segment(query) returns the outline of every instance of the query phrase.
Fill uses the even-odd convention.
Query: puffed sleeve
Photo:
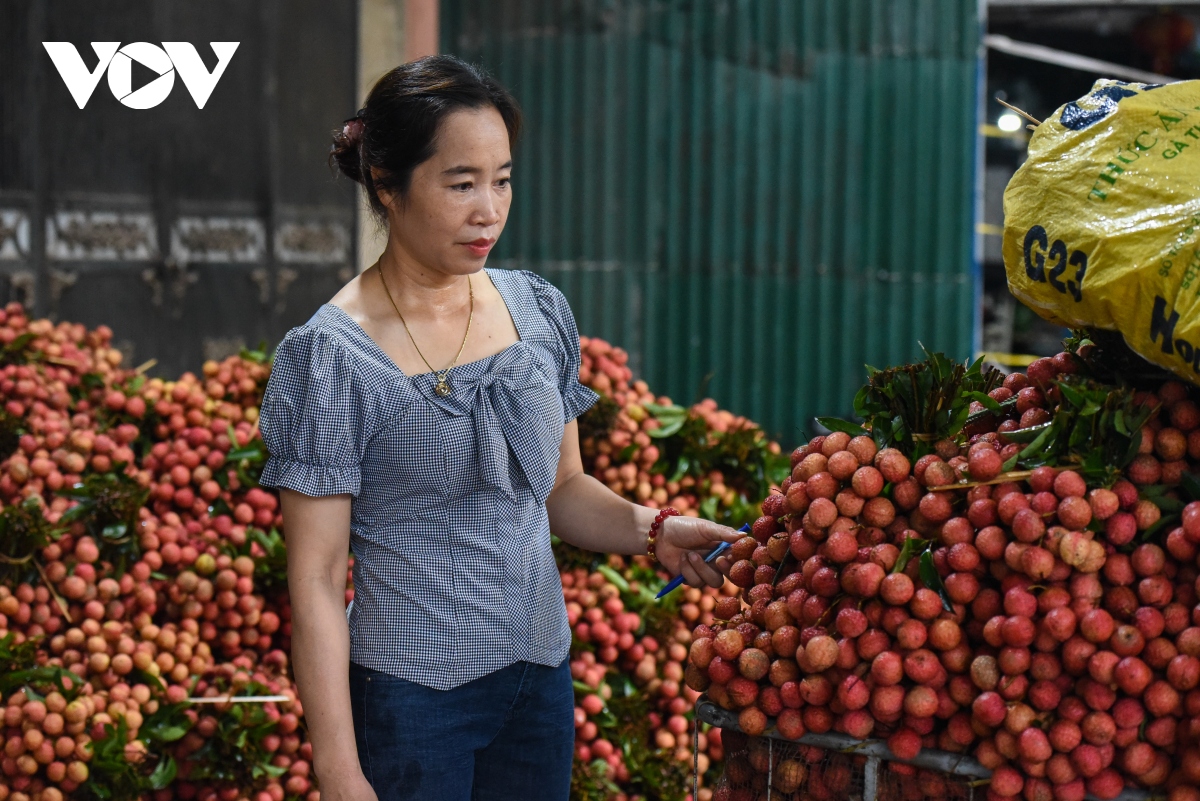
[[[313,497],[348,493],[357,496],[361,480],[360,465],[364,438],[362,430],[363,405],[358,402],[353,365],[343,346],[330,334],[312,326],[302,326],[289,332],[277,349],[262,406],[259,426],[270,456],[260,479],[262,485],[291,489]]]
[[[599,395],[579,382],[579,372],[581,364],[580,341],[574,316],[564,295],[557,288],[540,276],[526,272],[531,284],[541,312],[557,335],[560,347],[555,348],[559,371],[559,386],[565,410],[565,422],[570,422],[589,409],[598,399]]]

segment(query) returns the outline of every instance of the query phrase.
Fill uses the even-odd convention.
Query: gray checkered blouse
[[[289,488],[313,497],[351,493],[355,599],[349,617],[352,662],[436,689],[450,689],[521,660],[556,667],[567,655],[571,637],[553,553],[545,501],[554,485],[564,425],[590,407],[597,396],[578,382],[580,355],[577,327],[565,298],[555,287],[533,273],[488,269],[512,316],[521,341],[495,355],[451,370],[452,395],[438,397],[432,374],[406,376],[344,310],[326,303],[306,324],[290,330],[279,346],[262,407],[260,429],[271,455],[261,478],[262,485]]]

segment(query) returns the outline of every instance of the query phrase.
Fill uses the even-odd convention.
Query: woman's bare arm
[[[647,533],[657,514],[655,510],[626,501],[583,470],[576,420],[566,426],[561,447],[556,486],[547,500],[551,530],[564,541],[586,550],[608,553],[629,554],[646,554]],[[671,517],[666,521],[656,547],[658,559],[672,574],[682,573],[689,585],[721,586],[724,579],[719,570],[703,562],[703,555],[722,541],[734,542],[740,535],[736,531],[708,521],[683,517]]]
[[[313,498],[291,490],[281,490],[282,511],[287,524],[288,585],[292,609],[292,662],[313,747],[314,770],[322,786],[322,798],[337,801],[374,801],[376,797],[362,773],[356,749],[349,689],[349,634],[345,611],[345,585],[349,544],[351,495]]]

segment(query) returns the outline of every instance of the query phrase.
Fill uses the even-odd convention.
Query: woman
[[[363,110],[336,135],[332,156],[344,174],[364,185],[372,206],[388,225],[388,244],[378,262],[344,287],[304,325],[292,330],[278,348],[260,424],[271,455],[261,483],[280,487],[287,528],[294,670],[304,704],[324,801],[392,799],[567,799],[573,747],[573,694],[567,659],[571,637],[549,533],[584,549],[625,554],[647,553],[653,527],[658,561],[693,585],[719,586],[723,576],[700,555],[738,535],[726,527],[629,504],[582,471],[576,419],[596,398],[578,382],[579,346],[573,315],[560,292],[533,273],[483,270],[510,208],[511,145],[520,130],[519,110],[510,95],[487,75],[456,59],[440,55],[398,67],[376,83]],[[344,592],[347,549],[353,550],[355,598],[347,619]]]

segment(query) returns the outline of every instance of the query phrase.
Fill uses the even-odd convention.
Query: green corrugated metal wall
[[[880,366],[913,360],[921,343],[965,359],[973,349],[976,287],[973,241],[979,24],[975,0],[442,0],[442,49],[486,66],[515,93],[527,116],[527,135],[515,153],[514,207],[491,264],[532,269],[559,285],[571,302],[582,332],[621,344],[656,391],[688,403],[702,391],[725,407],[758,420],[788,444],[806,440],[814,414],[846,414],[867,362]]]

